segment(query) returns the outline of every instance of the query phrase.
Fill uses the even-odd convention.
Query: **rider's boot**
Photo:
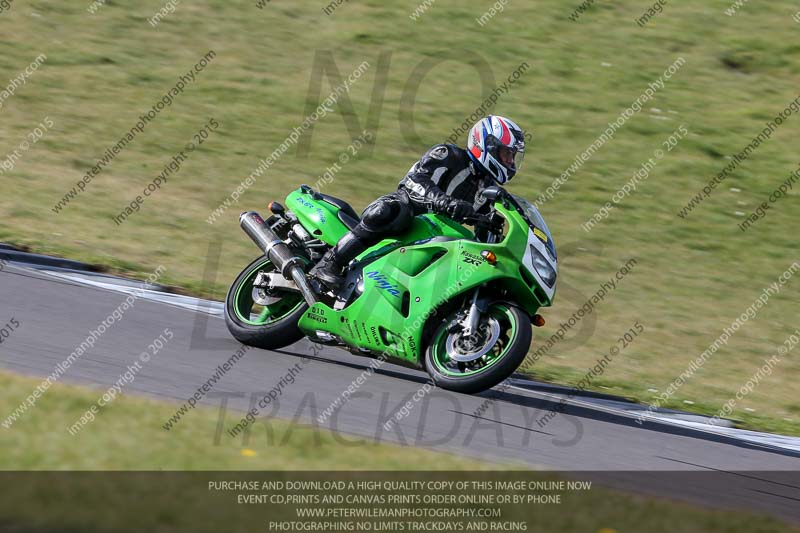
[[[366,244],[351,232],[347,232],[340,240],[335,247],[327,251],[320,261],[309,271],[309,275],[318,280],[330,289],[335,291],[341,287],[344,281],[344,270],[348,263],[367,248]]]

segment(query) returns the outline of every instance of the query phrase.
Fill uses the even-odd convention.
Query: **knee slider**
[[[387,201],[377,201],[366,208],[362,216],[362,221],[367,227],[375,228],[386,224],[391,221],[397,215],[397,207],[396,203]]]

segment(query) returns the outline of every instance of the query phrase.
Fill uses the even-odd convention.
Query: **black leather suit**
[[[387,237],[401,233],[409,227],[414,216],[426,212],[447,213],[454,201],[462,200],[470,203],[474,212],[483,212],[486,201],[479,197],[478,192],[493,183],[490,177],[478,173],[466,150],[452,144],[440,144],[432,147],[411,168],[399,184],[397,191],[379,198],[366,207],[357,226],[342,238],[334,249],[326,255],[312,272],[323,281],[328,281],[332,272],[336,277],[350,261],[366,249]]]

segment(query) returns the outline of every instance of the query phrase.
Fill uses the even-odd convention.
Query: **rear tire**
[[[426,349],[424,358],[426,369],[436,385],[444,389],[469,394],[474,394],[491,388],[500,383],[511,375],[525,359],[532,340],[532,329],[529,316],[514,305],[497,302],[491,304],[481,320],[482,326],[490,330],[489,319],[494,320],[501,327],[500,335],[484,356],[470,363],[458,363],[452,358],[453,354],[448,352],[448,342],[452,340],[456,334],[448,332],[453,315],[437,327]]]
[[[224,312],[227,326],[232,336],[246,345],[264,349],[277,349],[293,344],[305,336],[299,328],[297,324],[308,308],[307,304],[299,293],[286,292],[284,297],[268,307],[264,307],[258,318],[245,316],[251,313],[254,304],[252,296],[252,284],[259,271],[276,272],[275,268],[267,258],[262,256],[249,264],[238,276],[231,286],[226,297]],[[275,312],[270,314],[270,308],[274,308]]]

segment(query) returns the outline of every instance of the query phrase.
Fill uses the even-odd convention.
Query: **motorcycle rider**
[[[523,131],[512,121],[503,117],[490,115],[477,122],[469,132],[466,150],[452,144],[437,144],[427,151],[411,168],[399,184],[397,191],[381,197],[366,207],[357,226],[342,237],[334,248],[330,249],[309,273],[330,289],[336,290],[343,284],[343,271],[350,261],[365,250],[391,235],[396,235],[408,229],[414,216],[427,212],[441,213],[461,222],[489,208],[477,192],[494,183],[503,185],[512,179],[518,170],[524,157],[525,139]]]

